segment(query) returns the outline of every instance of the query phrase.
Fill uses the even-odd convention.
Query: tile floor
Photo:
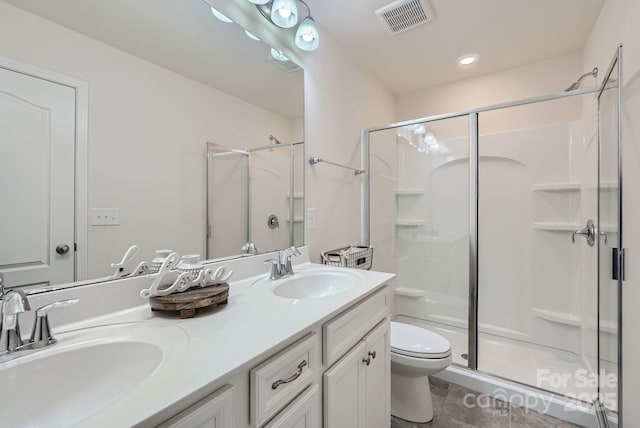
[[[391,428],[576,428],[580,426],[524,408],[511,406],[507,403],[436,378],[430,379],[434,410],[434,419],[430,422],[423,424],[415,424],[392,417]]]

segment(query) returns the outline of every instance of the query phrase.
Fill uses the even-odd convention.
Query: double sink
[[[58,343],[45,349],[0,364],[0,410],[3,425],[10,426],[73,426],[102,411],[109,406],[123,399],[142,386],[153,387],[156,381],[162,389],[162,379],[169,370],[179,374],[181,361],[190,344],[190,335],[179,323],[151,317],[144,321],[110,324],[77,329],[56,335]],[[329,298],[348,291],[365,280],[358,272],[341,269],[317,268],[302,270],[294,275],[277,280],[262,278],[252,281],[251,290],[271,291],[277,297],[298,302],[302,300]]]

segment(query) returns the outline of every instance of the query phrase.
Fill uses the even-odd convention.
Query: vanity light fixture
[[[295,37],[295,43],[298,48],[305,51],[314,51],[319,45],[319,34],[317,26],[311,15],[310,9],[306,2],[302,0],[248,0],[255,5],[257,9],[264,18],[272,24],[281,28],[292,28],[297,26]],[[301,3],[306,9],[307,13],[305,18],[298,24],[299,20],[298,7],[297,3]]]
[[[471,54],[466,54],[458,58],[457,61],[458,64],[464,66],[469,66],[477,62],[479,58],[478,54],[473,53]]]
[[[226,23],[233,23],[233,21],[229,18],[223,14],[213,7],[211,7],[211,13],[219,20]]]

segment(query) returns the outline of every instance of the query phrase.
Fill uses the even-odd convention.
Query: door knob
[[[596,235],[594,222],[590,218],[585,227],[572,233],[572,243],[575,243],[575,235],[579,235],[583,236],[586,240],[589,246],[593,246],[595,242]]]
[[[69,252],[70,248],[68,245],[64,244],[61,244],[56,247],[56,253],[63,255]]]

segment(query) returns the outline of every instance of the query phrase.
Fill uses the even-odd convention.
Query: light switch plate
[[[316,209],[314,208],[307,208],[306,217],[305,222],[307,226],[307,229],[312,230],[310,229],[315,229],[316,225]]]
[[[119,208],[92,208],[91,223],[94,226],[116,226],[120,224],[119,219]]]

